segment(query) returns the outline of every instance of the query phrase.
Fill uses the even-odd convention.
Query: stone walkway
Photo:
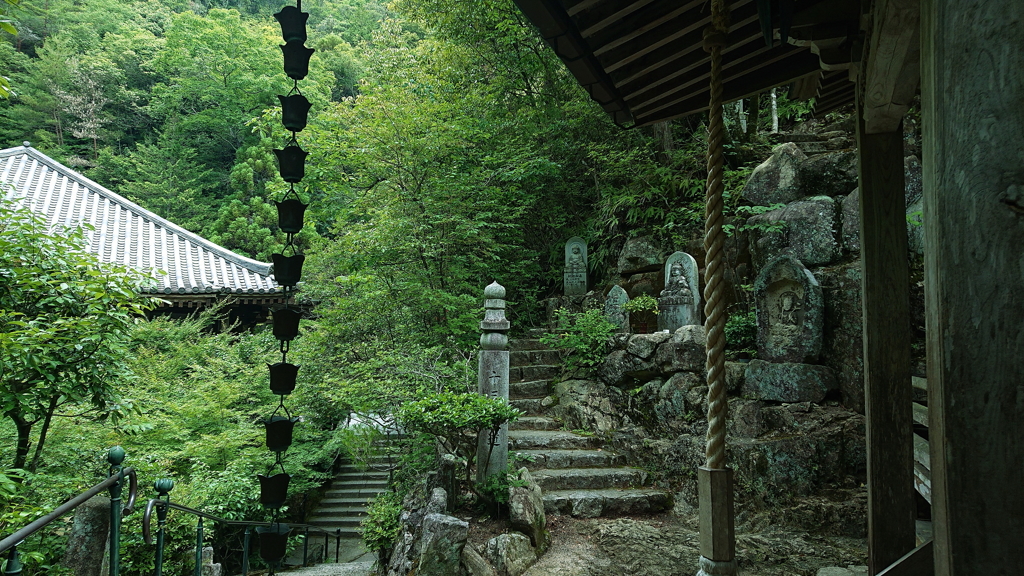
[[[368,562],[355,562],[339,564],[322,564],[314,566],[281,572],[279,574],[290,576],[374,576],[373,568],[374,562],[370,561]]]

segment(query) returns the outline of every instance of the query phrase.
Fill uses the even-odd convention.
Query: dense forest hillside
[[[300,516],[303,493],[325,480],[338,455],[370,442],[344,426],[352,415],[385,414],[408,400],[443,391],[465,392],[474,386],[483,287],[495,280],[507,287],[514,332],[541,324],[540,300],[561,290],[563,242],[574,235],[589,240],[591,278],[602,281],[628,238],[651,234],[666,246],[684,247],[703,227],[704,127],[698,117],[650,129],[622,130],[587,96],[509,0],[307,0],[310,46],[317,50],[301,89],[313,103],[309,125],[297,138],[310,155],[299,195],[311,204],[299,245],[308,256],[301,297],[313,312],[290,358],[302,365],[299,386],[289,405],[304,418],[293,449],[293,511]],[[15,29],[0,31],[0,75],[8,80],[10,97],[0,100],[0,149],[30,141],[31,145],[156,213],[244,255],[266,260],[283,244],[273,204],[285,191],[272,151],[286,143],[276,96],[292,88],[281,70],[280,34],[272,16],[282,5],[275,0],[24,0],[16,6],[2,2]],[[187,322],[139,322],[121,344],[125,373],[99,405],[84,398],[55,413],[45,448],[36,430],[30,470],[0,470],[0,531],[7,533],[94,481],[104,448],[120,442],[146,479],[176,477],[175,499],[232,517],[260,518],[254,475],[268,466],[261,420],[274,401],[266,387],[266,363],[274,360],[274,340],[264,331],[212,334],[216,310]],[[766,145],[738,133],[729,148],[729,211],[737,209],[737,189]],[[152,550],[140,542],[137,515],[126,530],[126,574],[149,573]],[[61,556],[60,538],[29,542],[23,549],[31,569],[41,571]],[[190,528],[182,517],[172,521],[175,563],[186,559]],[[15,427],[6,417],[0,425],[2,468],[13,462]],[[218,530],[213,537],[218,550],[238,550],[240,534]],[[408,475],[431,464],[420,455],[402,467]],[[779,97],[783,120],[800,110]]]

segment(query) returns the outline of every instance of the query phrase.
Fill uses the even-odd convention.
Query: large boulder
[[[817,155],[808,159],[800,164],[798,171],[801,186],[805,195],[821,195],[834,196],[847,194],[858,185],[858,172],[857,151],[839,151]]]
[[[808,159],[796,144],[789,142],[777,146],[773,149],[771,157],[755,168],[741,193],[742,198],[755,205],[771,205],[777,203],[788,203],[805,195],[801,190],[800,179],[798,167]]]
[[[844,406],[860,413],[864,412],[862,318],[861,291],[861,272],[859,260],[849,264],[818,270],[817,275],[823,293],[825,305],[824,330],[820,357],[823,364],[830,367],[836,375]]]
[[[838,224],[836,200],[828,196],[815,196],[791,203],[785,207],[753,216],[746,221],[750,237],[750,248],[755,268],[761,268],[772,259],[780,255],[791,255],[801,260],[806,266],[821,266],[835,261],[840,255],[840,248],[836,238]]]
[[[62,565],[77,576],[99,576],[105,572],[104,555],[106,551],[109,532],[110,504],[109,498],[98,495],[87,501],[75,511],[73,523],[68,539],[68,543]]]
[[[821,402],[829,392],[837,388],[835,376],[831,369],[825,366],[794,363],[774,363],[761,360],[752,360],[747,366],[744,379],[743,394],[754,399],[791,403],[800,402]]]
[[[454,517],[436,513],[426,514],[423,522],[422,533],[421,551],[417,573],[435,576],[459,576],[462,552],[467,540],[469,527],[467,522]]]
[[[524,486],[511,486],[509,499],[510,521],[512,528],[519,531],[528,536],[538,555],[544,554],[550,543],[550,537],[546,527],[546,520],[542,490],[532,476],[527,467],[519,469],[517,478]]]
[[[918,254],[923,254],[924,248],[924,228],[922,224],[923,203],[922,186],[922,170],[920,162],[915,156],[909,156],[904,159],[905,198],[907,222],[908,244],[909,250]],[[840,211],[842,220],[841,235],[843,248],[848,251],[860,251],[860,224],[859,199],[859,188],[855,188],[849,195],[840,200],[841,206]]]
[[[600,382],[585,380],[569,380],[557,383],[554,391],[559,401],[552,409],[553,414],[571,429],[586,429],[604,433],[609,433],[619,429],[625,420],[611,400],[624,394],[619,388],[610,387]]]
[[[627,240],[620,254],[618,265],[619,274],[626,276],[643,272],[660,272],[663,262],[661,249],[650,235]]]
[[[536,561],[537,556],[530,543],[530,539],[520,533],[507,533],[496,536],[487,542],[485,555],[496,570],[499,576],[520,576]],[[434,574],[421,571],[422,574]]]
[[[497,576],[497,573],[487,560],[482,557],[472,544],[468,544],[463,548],[462,557],[462,564],[465,566],[469,576]]]
[[[704,372],[706,365],[706,337],[703,326],[697,325],[687,325],[677,329],[670,338],[660,345],[653,355],[654,361],[659,368],[662,375],[667,376],[681,371],[698,372]]]

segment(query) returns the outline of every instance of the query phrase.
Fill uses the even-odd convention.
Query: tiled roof
[[[96,229],[87,233],[90,251],[98,255],[102,261],[130,265],[140,269],[156,271],[156,285],[145,288],[146,292],[168,294],[266,294],[279,292],[278,287],[271,277],[271,265],[236,254],[164,219],[94,182],[43,154],[26,145],[0,151],[0,183],[6,185],[4,192],[45,216],[50,225],[90,224]]]

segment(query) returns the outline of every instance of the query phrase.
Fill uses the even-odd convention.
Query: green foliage
[[[518,474],[518,469],[519,465],[511,458],[509,464],[504,471],[487,476],[483,482],[477,486],[478,492],[486,499],[491,502],[495,502],[501,505],[507,505],[510,497],[510,489],[514,487],[525,487],[529,485],[528,482],[519,479]]]
[[[786,221],[760,221],[752,224],[748,223],[748,219],[752,216],[763,214],[772,211],[780,209],[785,207],[786,203],[776,203],[768,206],[740,206],[735,210],[734,215],[738,224],[729,224],[722,226],[725,233],[730,236],[738,232],[742,233],[751,230],[757,230],[762,233],[766,233],[783,232],[786,228]]]
[[[492,446],[502,424],[516,421],[521,413],[499,398],[491,398],[475,393],[460,393],[442,392],[429,395],[420,400],[403,404],[394,415],[408,430],[431,435],[449,453],[464,458],[467,464],[466,475],[467,480],[476,452],[478,435],[485,432],[490,434]]]
[[[626,302],[622,305],[622,309],[631,313],[638,313],[649,312],[654,314],[658,314],[658,299],[648,294],[642,294]]]
[[[102,263],[84,248],[86,231],[81,228],[50,230],[41,215],[5,200],[0,206],[0,374],[0,408],[17,428],[17,444],[13,458],[13,468],[36,468],[52,417],[60,410],[72,408],[92,413],[99,419],[122,416],[133,404],[119,395],[114,387],[130,378],[128,366],[128,334],[138,317],[151,307],[151,300],[138,296],[135,289],[144,278],[131,268]],[[32,428],[41,421],[42,427],[32,462],[28,461]]]
[[[752,356],[756,353],[757,322],[755,310],[740,312],[733,311],[726,320],[725,333],[728,354],[732,357],[739,353],[745,353]]]
[[[568,372],[591,369],[602,362],[608,350],[610,337],[618,328],[608,321],[602,310],[594,309],[579,313],[570,312],[560,308],[556,313],[556,325],[560,327],[557,332],[544,334],[541,338],[542,342],[567,352],[563,360],[564,369]]]
[[[366,517],[360,522],[360,532],[364,545],[369,552],[376,554],[389,550],[393,545],[400,532],[400,517],[402,510],[402,498],[397,492],[388,491],[380,494],[371,500],[367,508]]]

